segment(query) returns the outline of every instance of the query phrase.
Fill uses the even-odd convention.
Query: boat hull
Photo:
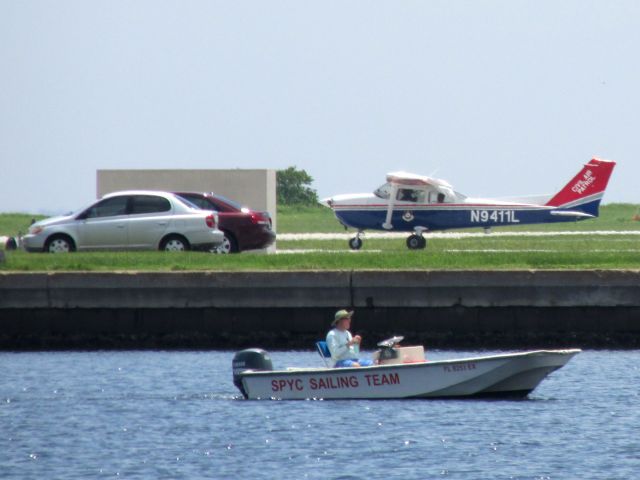
[[[471,397],[525,397],[549,374],[565,365],[580,349],[567,350],[543,350],[450,360],[353,368],[292,369],[276,371],[247,371],[240,374],[243,393],[249,399],[382,399]]]

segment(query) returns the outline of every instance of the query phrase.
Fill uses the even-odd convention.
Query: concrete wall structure
[[[108,193],[121,190],[138,189],[151,189],[167,191],[178,191],[215,192],[235,200],[254,209],[268,211],[272,217],[274,230],[277,230],[276,199],[276,171],[269,169],[208,169],[198,170],[180,169],[158,170],[97,170],[97,196],[100,197]]]
[[[498,271],[365,272],[336,271],[332,272],[283,272],[91,273],[0,274],[0,348],[104,347],[131,348],[186,347],[229,348],[253,346],[310,348],[312,341],[325,335],[335,309],[344,307],[357,309],[352,330],[366,335],[371,349],[382,336],[400,334],[428,346],[489,348],[497,346],[565,346],[640,347],[640,271]]]

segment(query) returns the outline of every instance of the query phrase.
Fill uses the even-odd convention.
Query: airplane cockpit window
[[[373,192],[376,197],[383,199],[389,199],[390,195],[391,187],[389,183],[385,183]]]
[[[419,202],[424,202],[425,192],[420,190],[411,189],[405,188],[399,188],[396,199],[400,201]]]
[[[451,199],[443,192],[439,191],[430,191],[428,197],[429,204],[430,203],[450,203]]]

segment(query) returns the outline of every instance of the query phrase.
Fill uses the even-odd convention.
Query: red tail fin
[[[579,205],[582,198],[586,202],[599,201],[607,186],[611,174],[616,162],[593,158],[572,180],[549,201],[546,205],[551,206],[570,206]]]

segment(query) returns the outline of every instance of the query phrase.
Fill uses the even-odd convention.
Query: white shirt
[[[331,354],[331,358],[334,363],[340,360],[351,359],[358,359],[359,347],[356,343],[350,346],[346,344],[352,340],[352,336],[350,332],[346,330],[342,331],[334,327],[327,335],[326,339],[327,345]]]

